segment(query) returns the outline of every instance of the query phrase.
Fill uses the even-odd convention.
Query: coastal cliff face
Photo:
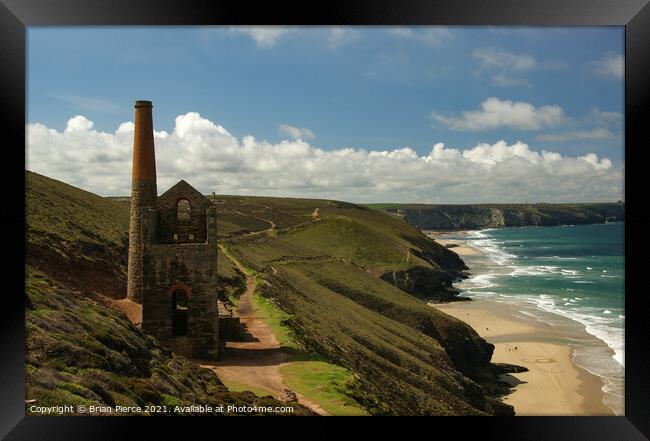
[[[458,296],[459,292],[452,283],[466,277],[467,266],[457,254],[443,246],[429,241],[422,240],[417,242],[420,251],[410,250],[416,257],[427,263],[427,265],[418,265],[405,269],[387,271],[380,276],[381,279],[422,300],[436,302],[445,302],[465,299]]]
[[[541,226],[576,225],[623,221],[625,217],[625,207],[623,203],[603,203],[601,204],[539,204],[475,205],[398,205],[386,207],[385,209],[402,217],[410,224],[422,230],[449,230],[506,227]]]

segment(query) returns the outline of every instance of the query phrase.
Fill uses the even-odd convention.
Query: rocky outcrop
[[[452,287],[452,279],[449,273],[442,271],[437,271],[427,267],[419,266],[400,271],[392,271],[382,274],[381,279],[390,283],[400,289],[425,301],[444,302],[467,299],[458,296],[459,292],[457,289]]]
[[[381,275],[381,279],[425,301],[444,302],[469,299],[464,297],[459,297],[459,291],[452,286],[453,282],[466,277],[468,268],[458,254],[426,238],[421,239],[415,238],[410,238],[411,242],[417,245],[419,249],[410,249],[412,254],[429,264],[428,266],[417,265],[408,269],[389,271]]]
[[[503,227],[578,225],[623,221],[625,217],[625,207],[623,203],[603,203],[601,204],[519,204],[497,205],[434,205],[395,207],[390,207],[386,209],[403,217],[409,224],[424,230],[442,230],[473,229]]]

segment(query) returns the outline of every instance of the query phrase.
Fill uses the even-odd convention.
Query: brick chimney
[[[141,222],[143,208],[154,208],[156,204],[157,194],[155,156],[152,117],[152,102],[139,100],[135,102],[135,123],[133,152],[132,183],[129,234],[128,277],[127,298],[142,304],[143,282],[143,242]]]

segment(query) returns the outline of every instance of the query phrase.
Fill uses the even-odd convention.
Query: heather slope
[[[213,373],[161,347],[157,340],[135,327],[106,297],[124,297],[126,282],[126,245],[128,221],[128,204],[112,201],[37,174],[26,172],[27,233],[26,254],[27,279],[26,285],[26,412],[30,406],[78,405],[137,406],[165,405],[173,413],[177,407],[198,404],[226,407],[226,414],[237,413],[227,410],[227,406],[281,406],[285,404],[270,397],[258,397],[249,392],[230,392]],[[297,405],[295,414],[312,414],[309,410]],[[180,409],[175,413],[192,414],[197,412]]]
[[[116,298],[123,297],[126,290],[126,271],[128,236],[128,203],[112,201],[69,185],[32,172],[26,172],[26,253],[28,266],[41,270],[45,274],[91,293],[105,295]]]
[[[72,405],[76,409],[77,405],[96,406],[166,406],[169,413],[184,415],[199,415],[203,413],[182,408],[194,405],[224,406],[224,413],[214,412],[215,415],[238,413],[227,406],[276,406],[284,404],[270,397],[258,397],[249,392],[231,393],[212,372],[173,354],[161,347],[157,341],[132,325],[119,311],[89,298],[69,287],[60,286],[43,274],[33,270],[28,272],[26,318],[27,339],[26,358],[26,413],[32,404],[44,406]],[[297,414],[311,414],[306,409],[296,405]]]

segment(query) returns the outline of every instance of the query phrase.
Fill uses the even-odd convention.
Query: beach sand
[[[503,379],[514,385],[514,391],[504,397],[503,401],[514,406],[516,415],[556,415],[561,416],[596,415],[615,415],[603,402],[603,381],[597,376],[572,363],[573,348],[569,344],[574,335],[567,335],[550,325],[518,313],[514,307],[508,304],[484,298],[467,302],[459,302],[431,305],[441,311],[467,323],[484,339],[495,345],[492,362],[515,364],[529,368],[528,372],[504,375]],[[443,246],[452,243],[460,245],[449,249],[460,255],[472,270],[472,260],[486,258],[482,252],[469,246],[464,232],[443,233],[437,232],[424,232]],[[445,238],[453,233],[454,239]]]
[[[612,411],[603,404],[602,379],[573,364],[572,359],[572,349],[568,344],[568,338],[561,335],[549,325],[531,320],[520,319],[513,316],[509,305],[481,299],[475,301],[433,305],[438,309],[469,324],[484,338],[495,345],[492,361],[525,366],[529,371],[505,376],[511,384],[515,385],[514,392],[506,396],[503,401],[514,406],[517,415],[613,415]]]
[[[481,252],[471,247],[459,244],[459,241],[455,240],[436,239],[436,243],[437,242],[444,246],[449,248],[449,249],[457,254],[462,257],[465,256],[481,256],[482,254]],[[450,248],[449,245],[457,245]]]
[[[483,253],[467,244],[467,240],[462,238],[467,235],[465,231],[444,232],[436,231],[423,231],[427,236],[433,239],[438,243],[448,248],[460,256],[483,256]],[[452,235],[455,238],[447,238]]]

